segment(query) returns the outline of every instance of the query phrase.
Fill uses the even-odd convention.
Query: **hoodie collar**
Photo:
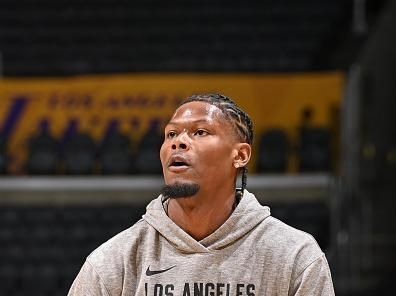
[[[145,215],[143,215],[143,219],[160,233],[173,245],[182,252],[189,253],[205,253],[214,250],[219,250],[232,244],[245,235],[266,218],[270,215],[269,207],[261,206],[253,194],[245,190],[243,197],[229,218],[215,231],[200,241],[197,241],[188,234],[170,219],[165,212],[163,205],[163,196],[161,195],[149,204]]]

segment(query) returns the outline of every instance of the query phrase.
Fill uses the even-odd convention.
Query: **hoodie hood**
[[[185,253],[205,253],[224,248],[233,243],[245,235],[270,215],[270,209],[265,206],[261,206],[253,194],[245,190],[243,197],[229,218],[214,232],[200,241],[197,241],[188,234],[170,219],[167,215],[163,206],[163,196],[161,195],[150,203],[147,207],[145,215],[143,215],[143,219],[154,228],[176,248]]]

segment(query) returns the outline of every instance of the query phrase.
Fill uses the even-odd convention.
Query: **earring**
[[[239,164],[237,163],[235,163],[234,166],[235,168],[239,168]]]

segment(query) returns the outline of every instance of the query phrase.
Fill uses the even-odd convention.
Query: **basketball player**
[[[269,208],[260,205],[253,194],[246,190],[246,167],[251,156],[251,146],[253,139],[253,127],[250,117],[226,96],[215,94],[204,94],[190,97],[180,105],[165,128],[165,137],[160,153],[165,183],[162,194],[148,205],[146,215],[133,226],[117,235],[96,249],[87,259],[69,291],[69,295],[157,295],[203,295],[208,296],[257,295],[335,295],[327,260],[314,239],[308,234],[293,228],[272,217]],[[242,189],[235,188],[238,173],[242,173]]]

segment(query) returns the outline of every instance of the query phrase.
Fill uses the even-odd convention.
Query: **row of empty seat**
[[[140,71],[304,71],[329,68],[328,64],[318,56],[325,57],[324,51],[337,48],[337,32],[342,30],[350,11],[350,1],[313,0],[294,1],[256,0],[248,3],[241,1],[179,1],[168,3],[157,1],[116,1],[104,0],[95,2],[61,1],[52,2],[45,0],[35,1],[33,5],[29,0],[16,3],[8,0],[0,2],[0,49],[3,61],[4,75],[68,75],[87,73],[129,72]]]
[[[31,139],[28,149],[28,157],[26,163],[26,173],[34,175],[47,175],[62,174],[77,175],[102,174],[106,175],[111,174],[123,175],[132,174],[162,174],[162,169],[159,158],[159,151],[163,138],[157,129],[148,130],[139,143],[137,151],[134,151],[131,139],[126,135],[115,129],[108,133],[99,146],[88,134],[75,132],[66,139],[62,144],[45,129]],[[298,160],[298,171],[303,172],[329,172],[332,168],[331,135],[329,129],[317,127],[301,127],[297,152]],[[259,148],[257,160],[256,173],[287,173],[290,156],[294,152],[293,144],[288,138],[286,132],[281,129],[271,129],[264,132],[259,139]],[[6,174],[7,154],[5,147],[0,152],[0,172]]]
[[[332,139],[330,130],[328,128],[316,127],[302,127],[299,133],[299,142],[295,148],[293,144],[288,138],[287,134],[281,129],[272,129],[265,132],[260,139],[257,168],[257,172],[266,173],[283,173],[287,172],[291,154],[296,152],[298,161],[298,172],[331,172],[333,165],[331,146]]]
[[[43,121],[40,126],[39,130],[30,140],[27,148],[28,154],[25,169],[28,174],[46,175],[61,174],[77,175],[102,174],[158,174],[162,172],[162,168],[159,159],[159,150],[162,143],[162,136],[156,124],[153,124],[142,137],[138,145],[134,145],[130,137],[119,131],[117,121],[113,121],[101,142],[97,143],[88,133],[79,132],[76,122],[72,121],[62,138],[58,139],[53,136],[49,130],[48,121]],[[6,173],[7,161],[7,147],[6,140],[0,141],[0,165],[0,172]]]

